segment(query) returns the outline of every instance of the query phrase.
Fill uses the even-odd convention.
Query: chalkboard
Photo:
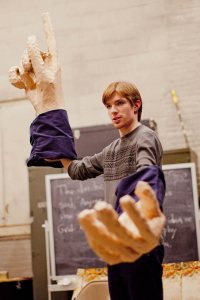
[[[199,222],[198,218],[199,214],[196,180],[195,165],[192,163],[187,163],[185,164],[175,164],[162,166],[165,175],[166,185],[166,194],[164,204],[164,212],[167,218],[167,222],[163,234],[165,250],[165,254],[164,263],[191,261],[199,260],[199,244]]]
[[[88,208],[92,208],[97,201],[104,200],[104,185],[102,175],[96,178],[83,181],[71,180],[67,174],[45,175],[46,184],[47,202],[47,211],[49,227],[49,234],[50,254],[52,279],[72,274],[76,274],[78,268],[101,267],[105,266],[105,263],[98,258],[90,248],[86,240],[84,233],[80,227],[77,218],[78,213],[84,209]]]

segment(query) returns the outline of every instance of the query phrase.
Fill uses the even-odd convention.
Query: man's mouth
[[[117,121],[121,119],[121,117],[115,117],[114,116],[113,121]]]

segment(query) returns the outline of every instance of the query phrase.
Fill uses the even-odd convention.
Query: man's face
[[[134,110],[134,106],[131,106],[130,102],[125,98],[116,93],[108,100],[107,99],[106,105],[108,112],[110,118],[115,128],[119,129],[120,136],[122,136],[128,133],[134,129],[136,124],[138,124],[137,117],[137,115]]]

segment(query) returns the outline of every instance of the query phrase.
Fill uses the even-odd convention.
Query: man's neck
[[[119,133],[120,137],[122,137],[128,134],[134,130],[139,126],[142,124],[138,121],[136,122],[135,122],[130,126],[126,128],[127,127],[124,127],[120,129],[119,128]]]

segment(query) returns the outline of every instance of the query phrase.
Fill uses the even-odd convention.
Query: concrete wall
[[[9,0],[1,1],[0,20],[1,54],[0,77],[0,224],[0,236],[10,235],[29,234],[30,230],[28,179],[28,174],[25,162],[30,152],[29,139],[29,125],[34,117],[33,109],[24,97],[23,91],[16,89],[9,84],[7,73],[10,66],[18,64],[21,55],[25,47],[27,36],[33,34],[37,35],[41,47],[45,50],[45,44],[41,18],[41,13],[48,10],[51,14],[58,45],[66,104],[72,127],[90,126],[109,123],[109,119],[101,102],[101,94],[104,89],[111,81],[120,80],[126,80],[134,82],[139,88],[143,97],[144,107],[143,118],[152,118],[157,122],[159,135],[165,150],[182,148],[186,146],[176,110],[171,98],[170,90],[175,89],[179,97],[181,113],[191,149],[199,156],[200,152],[200,107],[199,103],[200,89],[199,80],[200,58],[200,41],[199,37],[200,15],[200,2],[196,0],[169,1],[165,0],[68,0],[50,1],[40,0],[31,1],[20,0],[16,2]],[[198,183],[200,177],[198,173]]]

